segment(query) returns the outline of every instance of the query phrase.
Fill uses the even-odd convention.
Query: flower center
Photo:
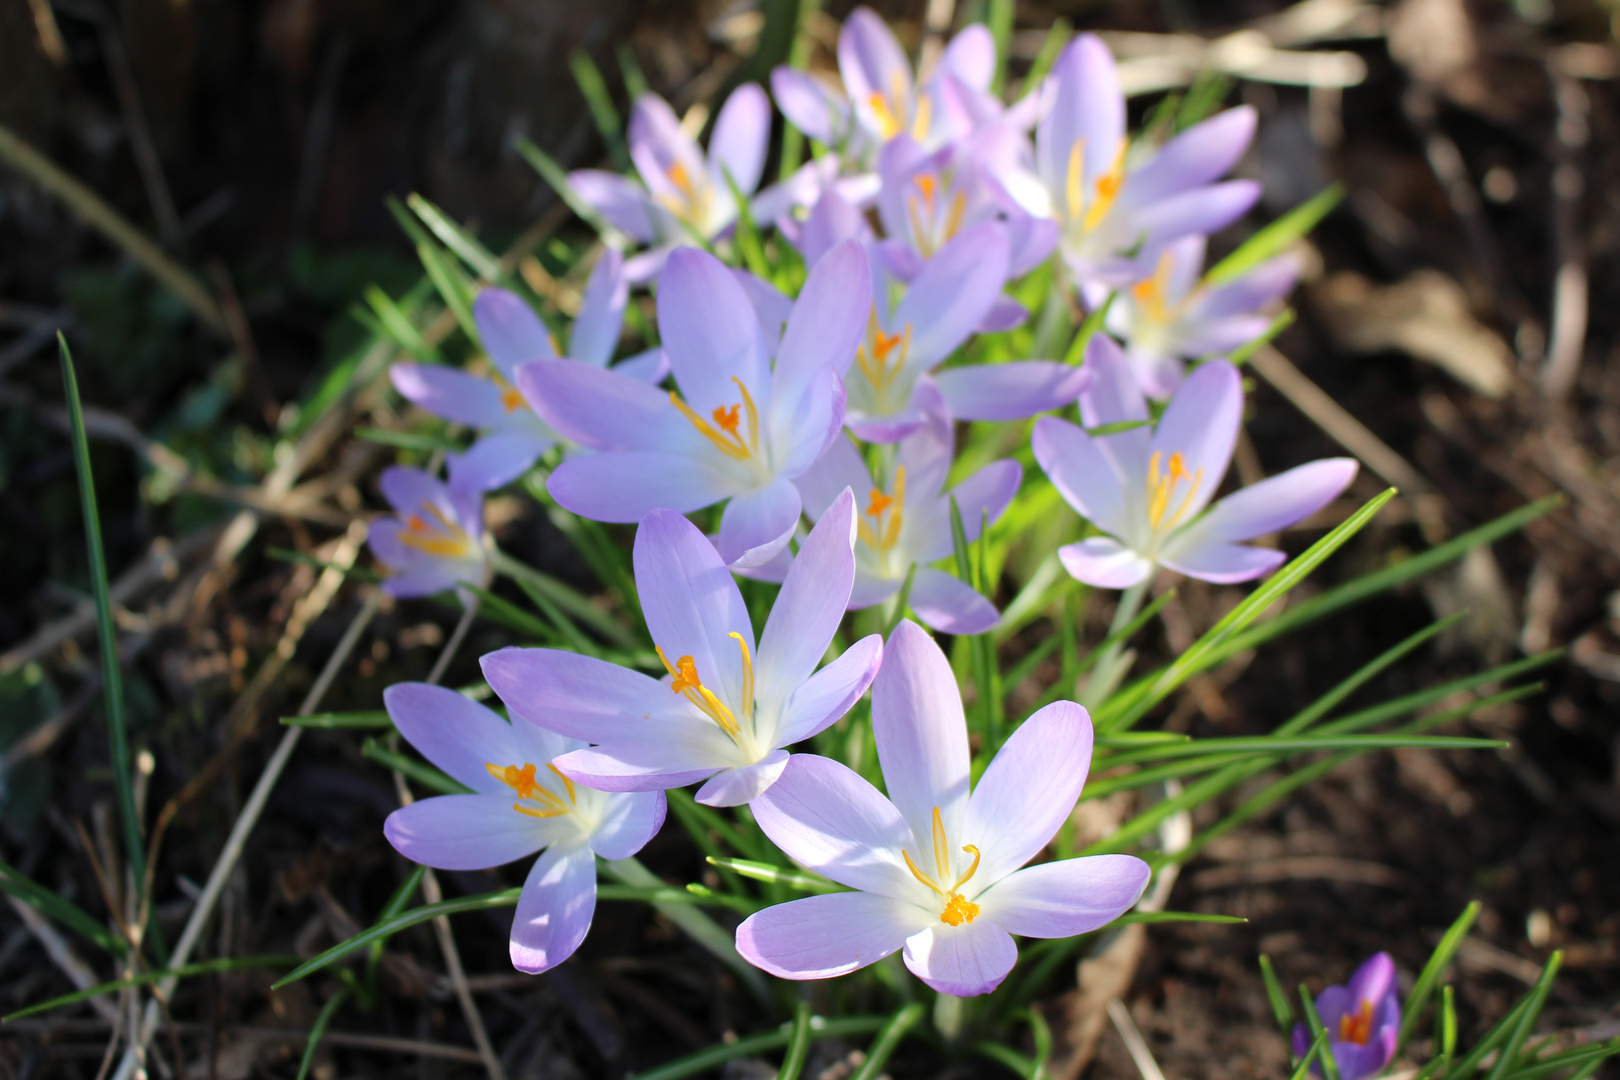
[[[439,558],[461,558],[469,554],[475,545],[468,533],[458,524],[452,520],[435,504],[425,500],[421,505],[427,519],[420,514],[412,514],[406,520],[406,529],[399,534],[399,540],[404,545]]]
[[[912,328],[909,323],[897,334],[886,333],[879,324],[875,307],[870,311],[866,341],[857,346],[855,358],[860,369],[872,386],[880,402],[886,391],[905,366],[909,355]]]
[[[932,815],[932,846],[936,873],[934,877],[924,874],[917,866],[907,851],[901,851],[907,867],[919,881],[945,900],[945,906],[940,916],[942,922],[953,927],[972,922],[981,912],[980,906],[968,900],[957,890],[973,876],[982,860],[979,850],[975,845],[965,845],[961,850],[973,856],[973,862],[967,871],[956,878],[948,887],[940,884],[948,879],[950,867],[949,849],[939,808],[935,806]]]
[[[961,226],[966,207],[966,192],[958,190],[951,196],[943,224],[939,220],[941,180],[933,174],[925,173],[913,177],[913,183],[921,194],[907,196],[907,213],[917,251],[926,259],[930,257],[954,236]]]
[[[1192,473],[1188,472],[1183,455],[1179,451],[1169,454],[1167,470],[1161,468],[1163,451],[1155,451],[1150,459],[1147,486],[1149,522],[1155,531],[1167,530],[1174,527],[1188,509],[1202,482],[1204,472],[1201,468]],[[1184,481],[1188,485],[1173,514],[1166,515],[1176,491]]]
[[[540,804],[536,806],[524,806],[523,802],[515,803],[513,809],[523,815],[538,818],[551,818],[568,814],[577,804],[577,790],[573,782],[548,761],[546,768],[562,781],[567,797],[567,802],[560,796],[543,785],[536,777],[536,765],[526,762],[521,768],[514,764],[502,766],[490,762],[484,765],[492,777],[512,788],[519,800]]]
[[[684,697],[715,723],[740,747],[746,737],[731,709],[703,684],[696,668],[694,656],[682,655],[673,666],[660,646],[655,646],[655,651],[671,676],[673,692]],[[741,651],[744,684],[742,698],[751,720],[754,701],[754,673],[749,646],[743,636],[735,631],[726,635],[736,640]]]
[[[875,115],[880,135],[886,140],[894,138],[905,130],[905,116],[907,109],[904,75],[897,69],[892,71],[888,93],[873,91],[868,95],[868,103]],[[931,101],[925,94],[918,98],[915,113],[912,118],[911,133],[919,142],[923,140],[930,127],[931,115]]]
[[[1169,321],[1172,313],[1165,302],[1172,265],[1171,255],[1167,250],[1159,258],[1154,274],[1131,288],[1132,296],[1141,306],[1147,321],[1156,324],[1163,324]]]
[[[505,411],[510,414],[528,406],[520,392],[503,378],[498,371],[490,371],[490,378],[501,391],[501,403]]]
[[[878,552],[886,552],[895,546],[901,529],[905,495],[905,466],[896,467],[893,495],[886,495],[877,487],[872,488],[868,508],[857,520],[857,531],[861,540]]]
[[[1122,137],[1109,170],[1095,180],[1093,194],[1088,200],[1085,190],[1085,138],[1077,138],[1071,146],[1065,180],[1065,199],[1068,219],[1071,223],[1078,222],[1081,233],[1088,233],[1096,229],[1107,216],[1121,190],[1125,174],[1125,160],[1128,143]]]
[[[680,162],[674,161],[665,170],[665,175],[678,194],[674,195],[666,193],[660,195],[657,200],[676,217],[695,227],[700,227],[707,217],[708,203],[708,190],[706,184],[701,188],[694,183],[692,178]]]
[[[1370,1038],[1373,1020],[1373,1005],[1370,1001],[1362,1000],[1356,1013],[1341,1015],[1339,1023],[1338,1041],[1352,1043],[1356,1045],[1365,1045]]]
[[[737,404],[717,407],[711,411],[711,419],[705,419],[688,405],[673,390],[669,394],[670,401],[703,436],[723,454],[740,461],[749,461],[759,451],[759,415],[755,404],[747,388],[739,378],[733,376],[732,380],[740,390],[742,400]],[[748,433],[746,441],[741,434],[741,415],[746,410]]]

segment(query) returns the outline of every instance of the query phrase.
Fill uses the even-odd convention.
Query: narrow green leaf
[[[441,915],[450,915],[470,911],[515,906],[522,889],[515,887],[478,895],[453,899],[408,910],[378,922],[368,929],[334,946],[300,965],[272,985],[272,989],[277,989],[302,979],[376,942]]]
[[[420,888],[428,867],[415,864],[379,914],[379,922],[384,922],[397,916],[405,910]],[[379,938],[372,943],[367,956],[366,979],[369,985],[375,985],[376,972],[383,955],[385,939]]]
[[[826,893],[843,891],[843,887],[826,879],[797,873],[768,864],[749,860],[715,857],[710,856],[705,861],[714,866],[733,870],[744,878],[780,885],[803,892]]]
[[[519,152],[577,215],[591,225],[609,246],[625,247],[625,239],[619,231],[607,222],[572,186],[565,171],[541,149],[527,137],[520,137],[515,144]]]
[[[900,620],[905,617],[917,569],[917,565],[914,561],[908,568],[900,590],[894,599],[892,616],[889,620],[884,633],[885,640],[892,633]]]
[[[1449,1061],[1455,1054],[1458,1033],[1454,987],[1448,983],[1442,988],[1440,1042],[1443,1056]]]
[[[366,427],[359,427],[354,430],[355,437],[365,441],[407,449],[428,452],[448,452],[459,451],[464,448],[460,442],[445,437],[413,432],[398,431]]]
[[[648,83],[629,41],[620,41],[615,48],[615,56],[631,102],[650,92]]]
[[[1544,1006],[1552,985],[1562,964],[1564,955],[1561,950],[1555,950],[1551,955],[1538,980],[1527,999],[1526,1008],[1510,1031],[1495,1064],[1487,1075],[1487,1080],[1504,1080],[1512,1067],[1517,1061],[1521,1050]]]
[[[996,61],[990,88],[990,93],[999,99],[1005,83],[1015,18],[1015,0],[990,0],[986,21],[996,47]]]
[[[1111,291],[1101,304],[1086,314],[1064,357],[1064,363],[1073,366],[1081,366],[1084,362],[1087,350],[1092,338],[1102,327],[1116,295]]]
[[[1480,913],[1481,903],[1477,900],[1468,904],[1444,935],[1417,978],[1402,1007],[1402,1020],[1396,1044],[1395,1056],[1402,1052],[1424,1013],[1431,997],[1455,954]]]
[[[1289,246],[1307,234],[1343,200],[1347,192],[1342,184],[1335,183],[1261,229],[1205,274],[1204,281],[1212,285],[1223,284],[1241,276],[1267,260],[1282,253]]]
[[[553,627],[487,589],[467,584],[459,585],[479,599],[479,615],[500,623],[520,633],[528,635],[548,644],[561,644],[561,638]]]
[[[621,172],[628,172],[631,166],[625,146],[620,119],[603,75],[590,54],[582,49],[576,49],[569,58],[572,73],[585,99],[598,132],[607,148],[615,170]]]
[[[621,647],[632,649],[640,644],[636,638],[610,615],[598,607],[587,597],[555,578],[497,550],[494,557],[495,569],[517,580],[526,581],[545,594],[560,608],[608,640]]]
[[[1055,20],[1047,34],[1026,78],[1023,85],[1026,93],[1040,85],[1050,71],[1061,51],[1073,36],[1073,28],[1066,19],[1060,17]]]
[[[730,1061],[782,1048],[788,1045],[793,1036],[793,1024],[781,1025],[777,1031],[721,1044],[701,1050],[655,1069],[633,1076],[628,1080],[677,1080],[716,1068]],[[809,1022],[811,1041],[834,1038],[846,1038],[879,1030],[890,1020],[884,1016],[862,1016],[832,1019],[815,1016]]]
[[[281,717],[281,725],[324,729],[359,729],[363,730],[386,729],[393,727],[391,719],[385,710],[336,713],[319,713],[302,716]]]
[[[1319,1029],[1306,1053],[1300,1060],[1291,1076],[1290,1080],[1304,1080],[1309,1075],[1313,1062],[1328,1054],[1327,1039],[1327,1032]]]
[[[382,330],[402,348],[423,361],[431,363],[442,363],[443,359],[437,347],[428,343],[412,320],[389,295],[376,285],[369,285],[364,292],[365,299]]]
[[[1248,919],[1243,917],[1195,912],[1171,911],[1132,911],[1122,915],[1107,925],[1111,927],[1134,924],[1153,924],[1169,922],[1187,922],[1225,924],[1233,925],[1248,923]]]
[[[1253,356],[1258,350],[1271,342],[1279,334],[1294,322],[1297,317],[1292,308],[1286,308],[1277,314],[1260,334],[1227,354],[1227,358],[1232,364],[1240,366]]]
[[[262,955],[245,957],[219,959],[187,965],[178,968],[150,971],[122,979],[112,981],[35,1004],[0,1018],[0,1022],[11,1022],[95,997],[132,987],[159,982],[171,978],[181,979],[199,975],[263,967],[278,967],[298,963],[295,955]]]
[[[4,862],[0,860],[0,891],[34,908],[47,917],[67,927],[111,954],[122,958],[128,951],[128,943],[110,930],[101,922],[70,901],[28,877]]]
[[[58,331],[60,362],[72,439],[94,602],[102,679],[102,697],[108,735],[110,762],[123,834],[124,856],[132,878],[137,884],[145,881],[145,852],[141,824],[133,793],[133,773],[124,708],[122,679],[98,509],[82,406],[75,368],[65,336]]]
[[[361,743],[361,754],[369,760],[399,772],[406,777],[440,794],[467,794],[472,790],[432,766],[389,749],[373,738],[368,738]]]
[[[466,263],[484,283],[494,283],[507,277],[499,258],[433,203],[420,195],[412,192],[406,199],[407,205],[439,240]]]
[[[807,1059],[811,1038],[811,1026],[812,1012],[808,1001],[801,999],[795,1003],[795,1013],[783,1062],[777,1073],[776,1080],[797,1080]]]
[[[866,1053],[866,1059],[852,1076],[850,1080],[875,1080],[883,1074],[887,1061],[904,1037],[925,1015],[925,1006],[915,1002],[904,1006],[895,1013],[879,1032]]]
[[[1314,1041],[1327,1042],[1327,1033],[1315,1007],[1311,994],[1305,984],[1300,984],[1298,990],[1304,1017]],[[1325,1046],[1317,1052],[1317,1059],[1321,1066],[1325,1080],[1339,1080],[1336,1062],[1329,1048]]]
[[[297,1075],[297,1080],[305,1080],[313,1064],[320,1042],[336,1013],[352,994],[346,986],[338,989],[323,1005],[309,1031]]]
[[[600,883],[597,888],[598,900],[638,901],[657,905],[662,904],[710,905],[735,910],[746,916],[755,912],[760,905],[746,898],[717,892],[700,885],[688,885],[684,889],[671,886],[648,887]]]
[[[1416,748],[1435,749],[1505,749],[1510,745],[1502,740],[1439,736],[1409,737],[1394,735],[1337,736],[1319,735],[1293,738],[1272,736],[1199,739],[1187,742],[1144,747],[1110,756],[1107,764],[1114,765],[1192,756],[1231,754],[1290,754],[1323,750]]]
[[[471,310],[472,299],[470,290],[459,273],[444,256],[439,248],[428,242],[417,244],[417,254],[433,284],[444,302],[469,340],[476,343],[481,341]]]
[[[1285,1038],[1290,1036],[1294,1021],[1294,1012],[1276,974],[1270,958],[1266,953],[1260,953],[1259,963],[1267,995],[1279,1030]]]
[[[1000,1064],[1025,1080],[1038,1080],[1040,1070],[1033,1060],[1003,1044],[986,1040],[979,1040],[971,1044],[970,1049]]]
[[[1105,436],[1151,426],[1152,421],[1144,419],[1113,422],[1084,429],[1089,436],[1096,437]]]

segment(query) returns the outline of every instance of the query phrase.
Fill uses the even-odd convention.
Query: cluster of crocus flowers
[[[1331,985],[1315,998],[1314,1006],[1327,1036],[1327,1044],[1340,1080],[1366,1080],[1381,1073],[1394,1056],[1402,1018],[1394,963],[1388,954],[1381,952],[1366,960],[1352,975],[1347,985]],[[1303,1058],[1312,1044],[1311,1032],[1302,1022],[1292,1030],[1292,1048],[1296,1058]],[[1315,1064],[1313,1073],[1321,1077],[1325,1071]]]
[[[465,475],[463,457],[451,455],[449,483],[420,470],[396,465],[385,469],[380,479],[380,489],[395,513],[371,521],[367,543],[389,571],[382,588],[397,598],[429,596],[462,585],[485,586],[491,574],[491,550],[485,539],[482,502],[485,485],[481,477]]]
[[[1284,553],[1243,544],[1293,525],[1321,509],[1349,485],[1358,468],[1352,459],[1334,458],[1304,464],[1218,500],[1213,499],[1229,466],[1242,419],[1243,395],[1238,369],[1226,361],[1211,361],[1195,369],[1175,392],[1155,425],[1150,426],[1148,405],[1118,345],[1099,334],[1089,344],[1086,365],[1093,377],[1079,400],[1085,428],[1051,416],[1037,422],[1032,440],[1036,459],[1065,500],[1104,534],[1065,546],[1057,553],[1071,576],[1101,588],[1126,588],[1144,582],[1158,565],[1212,583],[1235,583],[1255,579],[1282,564]],[[1112,428],[1112,433],[1093,435],[1085,429]]]

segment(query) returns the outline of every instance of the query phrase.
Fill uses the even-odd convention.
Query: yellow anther
[[[672,689],[674,693],[683,694],[689,689],[702,690],[702,683],[696,671],[694,657],[690,655],[679,657],[674,674]]]
[[[1163,451],[1155,451],[1150,459],[1147,485],[1149,522],[1155,530],[1173,528],[1186,512],[1201,486],[1203,469],[1189,473],[1184,457],[1179,451],[1170,453],[1167,470],[1162,468]],[[1176,489],[1183,482],[1187,483],[1187,489],[1175,511],[1166,519],[1166,514]]]
[[[932,102],[930,97],[925,93],[919,96],[914,114],[911,133],[913,138],[919,142],[925,141],[931,126],[931,110]]]
[[[514,803],[513,809],[519,813],[531,817],[544,819],[558,817],[569,812],[566,808],[547,809],[543,810]]]
[[[655,651],[673,679],[672,691],[684,697],[714,722],[730,737],[735,741],[741,737],[741,729],[731,711],[713,692],[703,685],[696,669],[694,657],[687,655],[681,657],[673,666],[661,648],[655,645]],[[751,664],[748,668],[751,681]]]
[[[577,790],[574,783],[571,778],[562,773],[553,763],[548,762],[546,767],[550,771],[562,781],[564,785],[571,803],[577,803]]]
[[[745,638],[739,632],[730,632],[728,636],[736,640],[740,649],[743,668],[744,683],[743,690],[743,707],[751,712],[754,706],[754,671],[749,647]]]
[[[1161,324],[1167,321],[1166,295],[1168,291],[1169,278],[1173,268],[1173,262],[1169,251],[1161,253],[1153,275],[1132,287],[1132,295],[1146,310],[1147,317],[1150,321]]]
[[[489,376],[501,393],[501,403],[507,413],[512,413],[521,408],[525,408],[527,404],[521,393],[514,387],[497,371],[492,371]],[[553,339],[553,352],[557,351]]]
[[[1122,137],[1110,168],[1106,173],[1097,179],[1095,186],[1095,195],[1087,211],[1082,228],[1088,232],[1096,228],[1108,214],[1123,185],[1125,173],[1125,159],[1128,143]]]
[[[693,187],[691,179],[684,167],[677,161],[670,164],[666,171],[667,176],[673,185],[690,199],[693,193]]]
[[[547,769],[563,780],[568,793],[569,805],[565,805],[559,797],[538,781],[535,764],[525,763],[521,768],[514,764],[502,766],[492,763],[485,763],[486,771],[497,780],[513,789],[519,799],[539,801],[542,805],[538,808],[514,803],[514,810],[524,815],[539,818],[557,817],[567,813],[576,801],[576,790],[572,782],[551,764],[547,762]]]
[[[880,135],[885,139],[892,138],[902,130],[902,123],[887,98],[881,92],[873,91],[868,96],[868,103],[875,115]]]
[[[459,558],[468,554],[473,546],[473,541],[464,529],[454,522],[434,503],[425,501],[421,504],[422,510],[435,521],[432,525],[419,514],[412,514],[406,520],[406,529],[397,536],[402,544],[433,556],[444,558]]]
[[[876,487],[872,488],[869,505],[864,514],[877,519],[869,525],[863,518],[857,518],[857,534],[870,547],[879,551],[887,551],[897,543],[902,525],[905,493],[905,466],[896,467],[893,495],[885,495]],[[889,513],[886,523],[883,517],[884,513]]]
[[[941,814],[939,807],[935,806],[932,811],[932,839],[936,870],[940,880],[944,880],[948,876],[949,864],[949,854],[946,836]]]
[[[952,927],[972,922],[980,913],[980,906],[968,900],[957,890],[974,875],[981,861],[980,851],[975,845],[965,845],[962,850],[973,856],[973,862],[967,871],[958,877],[947,887],[939,883],[948,879],[949,865],[948,845],[940,810],[936,805],[932,813],[932,843],[938,881],[922,872],[916,865],[907,851],[902,850],[902,856],[908,868],[917,880],[946,901],[940,919]]]
[[[922,194],[924,204],[931,213],[933,208],[939,180],[932,174],[924,173],[913,177],[913,182]]]
[[[711,414],[713,423],[696,412],[673,391],[669,393],[669,400],[695,428],[721,452],[737,460],[749,460],[758,448],[760,423],[757,408],[745,384],[735,375],[732,379],[740,391],[741,399],[737,405],[715,407]],[[749,433],[746,441],[741,434],[741,417],[744,413],[747,417]]]
[[[856,362],[875,390],[881,392],[904,366],[908,357],[912,330],[910,323],[899,334],[890,334],[884,331],[878,321],[875,306],[869,314],[868,334],[870,349],[866,343],[858,346],[856,352]]]
[[[1339,1041],[1352,1043],[1358,1045],[1365,1045],[1370,1039],[1373,1020],[1373,1006],[1370,1001],[1362,1000],[1356,1013],[1341,1015],[1339,1023]]]
[[[1065,176],[1065,200],[1068,219],[1072,221],[1081,218],[1085,203],[1084,188],[1084,161],[1085,141],[1083,137],[1075,140],[1071,145]]]
[[[952,198],[951,209],[945,227],[941,243],[946,242],[955,236],[961,225],[966,210],[966,193],[958,190]]]

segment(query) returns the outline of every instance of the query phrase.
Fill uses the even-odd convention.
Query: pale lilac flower
[[[839,373],[853,355],[872,301],[867,261],[858,244],[849,243],[828,254],[813,269],[774,348],[740,279],[713,257],[691,248],[675,251],[663,275],[657,297],[660,333],[678,391],[669,393],[591,365],[538,361],[522,366],[517,384],[537,412],[562,435],[599,452],[566,460],[550,476],[547,489],[564,509],[600,521],[635,522],[659,506],[685,514],[728,499],[719,530],[719,549],[729,564],[745,567],[765,562],[786,545],[801,514],[800,496],[792,481],[818,458],[843,424],[845,400]]]
[[[533,412],[514,385],[516,367],[527,360],[556,358],[560,354],[547,328],[524,300],[508,290],[492,286],[481,291],[473,306],[473,315],[491,368],[485,376],[431,364],[399,363],[389,373],[399,393],[426,412],[480,431],[481,437],[466,453],[465,472],[477,475],[487,489],[499,488],[527,471],[537,458],[558,441],[558,435]],[[573,324],[566,356],[606,369],[617,345],[628,298],[623,256],[609,249],[603,253],[588,279],[578,314]],[[660,350],[655,349],[624,360],[614,369],[633,378],[655,384],[668,371]]]
[[[606,221],[632,240],[651,247],[630,260],[625,271],[632,284],[658,276],[671,252],[681,245],[709,241],[728,233],[740,215],[732,185],[745,200],[755,195],[762,177],[769,141],[771,120],[769,99],[757,84],[747,83],[734,90],[716,117],[707,153],[684,131],[670,106],[656,95],[642,94],[633,107],[628,133],[629,147],[640,181],[611,172],[579,169],[568,176],[573,187]],[[814,198],[791,185],[769,188],[750,201],[754,220],[771,220],[796,199]]]
[[[953,634],[979,634],[995,627],[1001,618],[991,602],[957,577],[928,565],[950,556],[953,550],[949,500],[956,499],[968,543],[976,541],[983,523],[998,520],[1018,490],[1023,472],[1017,461],[992,461],[946,492],[944,487],[953,459],[953,424],[942,408],[927,409],[923,426],[900,442],[892,466],[876,480],[852,442],[838,438],[818,462],[797,480],[808,517],[818,521],[846,488],[863,495],[858,502],[855,578],[848,605],[852,611],[883,602],[898,593],[912,567],[916,567],[908,602],[919,618],[937,631]],[[764,566],[744,574],[767,581],[781,581],[794,561],[786,550]]]
[[[1272,309],[1293,287],[1298,273],[1297,260],[1286,255],[1265,262],[1227,282],[1214,285],[1200,279],[1205,253],[1206,237],[1190,235],[1167,245],[1161,252],[1152,274],[1117,294],[1107,314],[1107,328],[1124,342],[1126,353],[1139,385],[1149,397],[1162,400],[1170,395],[1184,376],[1185,361],[1226,353],[1260,336],[1270,326]],[[1095,303],[1103,301],[1102,288],[1095,288]]]
[[[572,956],[590,929],[596,898],[596,857],[615,860],[632,857],[660,828],[667,808],[662,792],[610,794],[583,787],[559,773],[552,761],[583,744],[547,731],[513,708],[511,721],[453,691],[423,683],[403,683],[387,688],[384,703],[398,731],[418,752],[472,792],[426,798],[391,813],[384,826],[387,839],[405,858],[441,870],[477,870],[502,865],[540,852],[522,887],[511,931],[510,956],[514,968],[530,973],[544,972]],[[543,711],[545,701],[528,703]]]
[[[1315,513],[1345,489],[1358,470],[1354,459],[1325,459],[1302,465],[1210,503],[1228,468],[1242,418],[1241,376],[1232,364],[1219,359],[1196,368],[1178,388],[1154,428],[1139,427],[1094,437],[1072,423],[1052,418],[1038,420],[1033,436],[1034,456],[1065,500],[1105,534],[1059,548],[1061,562],[1076,579],[1101,588],[1125,588],[1143,581],[1159,565],[1195,578],[1218,583],[1247,582],[1282,564],[1285,554],[1240,543],[1279,531]],[[1117,344],[1100,333],[1092,339],[1085,364],[1094,377],[1080,397],[1081,417],[1088,428],[1148,420],[1148,407]]]
[[[905,437],[923,423],[924,387],[936,387],[954,418],[969,420],[1010,420],[1061,407],[1073,400],[1088,377],[1078,368],[1046,361],[964,366],[935,371],[985,320],[999,300],[1006,276],[1008,239],[1001,225],[984,221],[961,231],[933,255],[907,285],[890,281],[880,268],[873,276],[872,302],[863,339],[854,351],[853,363],[841,368],[848,393],[846,423],[860,439],[891,443]]]
[[[756,647],[750,617],[734,579],[704,534],[672,510],[649,513],[637,532],[633,554],[636,584],[649,630],[670,677],[664,681],[574,652],[511,648],[483,657],[483,673],[504,700],[544,710],[543,723],[561,735],[600,743],[557,758],[557,768],[579,783],[610,791],[655,791],[707,780],[695,798],[710,806],[747,804],[775,782],[790,758],[786,748],[823,730],[847,712],[869,686],[882,656],[881,637],[871,635],[816,672],[842,617],[853,578],[854,498],[847,491],[807,538],[779,594]]]
[[[1151,273],[1162,246],[1184,235],[1212,233],[1242,216],[1259,196],[1259,184],[1246,180],[1212,183],[1236,162],[1252,138],[1256,122],[1255,110],[1246,106],[1231,109],[1190,128],[1157,149],[1132,154],[1125,130],[1125,105],[1114,62],[1105,45],[1096,36],[1085,33],[1063,50],[1047,83],[1036,138],[1036,182],[1015,183],[1013,193],[1033,212],[1056,220],[1060,232],[1059,249],[1078,280],[1121,286]]]
[[[396,516],[378,518],[370,523],[367,542],[389,570],[382,587],[396,598],[408,598],[432,595],[463,584],[485,587],[491,577],[490,548],[486,542],[482,517],[482,484],[467,479],[462,473],[462,457],[450,455],[450,480],[448,484],[418,469],[395,465],[384,470],[378,483]]]
[[[1394,964],[1388,953],[1380,952],[1362,963],[1345,986],[1331,985],[1315,998],[1315,1008],[1328,1036],[1328,1042],[1340,1080],[1365,1080],[1382,1072],[1394,1055],[1401,1021],[1401,1013]],[[1292,1034],[1292,1046],[1296,1057],[1304,1057],[1313,1040],[1305,1024],[1297,1024]],[[1319,1063],[1313,1064],[1313,1074],[1324,1075]]]
[[[872,724],[888,798],[843,764],[816,755],[794,755],[776,784],[750,806],[765,834],[790,858],[854,890],[809,897],[758,911],[737,928],[737,947],[742,956],[767,972],[789,979],[821,979],[852,972],[902,949],[905,966],[936,991],[957,996],[982,995],[998,987],[1017,960],[1012,936],[1063,938],[1093,931],[1111,922],[1135,904],[1150,878],[1149,866],[1137,857],[1115,854],[1055,861],[1027,867],[1069,817],[1082,790],[1092,755],[1093,731],[1087,710],[1069,700],[1052,703],[1029,718],[1008,738],[970,793],[970,751],[961,700],[951,667],[937,645],[914,622],[902,621],[891,636],[873,689]]]

